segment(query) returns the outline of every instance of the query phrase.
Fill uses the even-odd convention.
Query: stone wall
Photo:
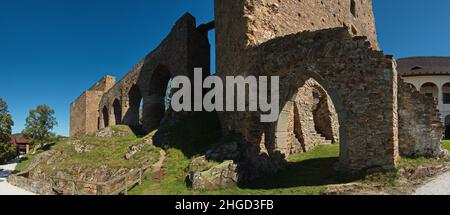
[[[79,136],[87,134],[91,134],[96,132],[98,128],[98,122],[99,114],[98,107],[100,100],[104,93],[110,89],[115,83],[115,77],[109,76],[105,76],[98,82],[88,90],[82,93],[76,101],[71,104],[70,113],[70,136]]]
[[[367,33],[365,37],[355,37],[347,27],[322,30],[306,27],[302,24],[297,25],[292,21],[287,21],[292,14],[292,8],[297,8],[298,1],[253,1],[249,0],[223,1],[217,0],[216,7],[217,74],[222,77],[232,75],[280,76],[281,107],[283,107],[290,102],[304,83],[311,78],[317,81],[331,97],[337,111],[340,124],[340,168],[346,171],[357,171],[373,167],[394,168],[398,157],[397,72],[392,58],[376,50],[375,33]],[[226,133],[239,133],[243,135],[248,148],[243,152],[247,158],[245,164],[248,168],[242,168],[243,172],[250,171],[250,177],[266,172],[274,171],[284,158],[283,152],[277,151],[275,138],[276,123],[260,123],[259,118],[260,113],[243,112],[245,113],[228,113],[220,118]],[[361,20],[361,26],[374,26],[373,19]],[[321,14],[323,7],[308,8],[313,13]],[[365,1],[364,8],[371,13],[371,2]],[[262,155],[262,145],[268,150],[268,154]],[[334,26],[325,24],[320,28],[329,28]],[[312,1],[300,1],[313,6]],[[348,7],[336,7],[342,10]],[[312,33],[306,30],[317,30]],[[293,25],[286,29],[285,25]]]
[[[168,36],[162,41],[160,45],[137,64],[118,83],[109,84],[104,93],[102,93],[99,101],[94,101],[97,97],[93,96],[88,98],[82,97],[72,104],[71,119],[71,135],[82,135],[111,125],[122,124],[128,125],[137,131],[142,132],[149,132],[158,127],[165,114],[164,99],[167,85],[171,78],[182,75],[193,78],[194,68],[202,68],[205,77],[209,75],[210,71],[210,44],[206,33],[198,29],[195,18],[189,14],[184,14],[175,24]],[[98,89],[103,92],[102,87],[97,85],[91,90],[95,91]],[[90,106],[88,111],[85,106],[86,100]],[[139,120],[142,111],[142,121]],[[142,100],[143,106],[141,111],[141,102]]]
[[[399,147],[401,155],[406,156],[419,156],[436,157],[441,155],[442,151],[441,145],[443,137],[444,127],[439,117],[439,112],[437,109],[437,101],[432,98],[422,95],[412,86],[400,80],[399,85]]]
[[[30,179],[19,174],[20,175],[12,175],[8,177],[8,183],[9,183],[14,186],[19,187],[25,190],[36,194],[45,195],[54,195],[55,193],[53,190],[53,186],[51,182],[34,180]]]
[[[237,0],[233,1],[225,0],[215,0],[216,31],[217,45],[217,59],[224,59],[228,56],[233,54],[235,50],[244,49],[250,46],[256,46],[269,40],[287,35],[304,31],[312,31],[346,26],[353,35],[358,36],[367,36],[373,48],[378,49],[378,42],[375,27],[375,20],[372,8],[372,0],[334,0],[330,1],[318,0]],[[218,68],[229,61],[218,61]],[[354,4],[354,15],[352,12],[352,1]],[[227,21],[226,18],[232,18],[232,22]]]
[[[194,68],[198,67],[203,68],[204,76],[208,76],[210,71],[210,45],[207,37],[204,33],[197,30],[195,18],[188,14],[178,20],[165,40],[153,51],[149,54],[140,62],[109,91],[103,96],[99,106],[99,110],[106,108],[108,111],[108,121],[107,125],[115,125],[117,121],[113,106],[114,101],[118,101],[121,106],[121,123],[139,128],[143,132],[149,132],[158,127],[164,117],[165,112],[164,99],[167,85],[173,77],[181,75],[193,78]],[[142,115],[142,123],[138,120],[140,112],[140,105],[141,101],[143,102]],[[102,113],[100,119],[101,128],[105,125]]]

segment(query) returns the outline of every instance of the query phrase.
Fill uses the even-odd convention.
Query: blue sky
[[[40,0],[0,0],[0,96],[7,101],[15,121],[14,132],[19,132],[23,129],[26,116],[30,110],[40,104],[46,104],[55,109],[59,125],[55,130],[58,134],[68,135],[69,125],[69,105],[82,92],[106,74],[122,77],[126,73],[144,56],[156,47],[167,34],[176,20],[185,12],[189,12],[196,16],[200,24],[213,20],[213,0]],[[421,55],[450,55],[450,0],[374,0],[374,5],[378,35],[381,46],[385,53],[394,55],[396,58]]]

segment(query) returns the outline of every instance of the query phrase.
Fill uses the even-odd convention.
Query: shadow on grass
[[[54,145],[55,147],[56,143],[57,142],[51,142],[53,143],[49,143],[44,145],[43,146],[40,150],[45,151],[51,150]]]
[[[204,112],[197,112],[188,117],[181,122],[173,125],[160,127],[153,140],[156,145],[162,147],[169,147],[181,150],[187,158],[192,158],[200,155],[204,155],[208,149],[210,149],[213,145],[218,143],[221,137],[221,131],[220,122],[217,113],[213,112],[212,113]],[[163,136],[163,141],[160,141],[161,136]]]
[[[143,129],[141,125],[139,126],[129,126],[129,127],[134,135],[136,135],[136,137],[141,138],[145,136],[146,136],[146,132]]]
[[[337,184],[348,183],[356,180],[360,177],[355,176],[351,177],[339,175],[334,169],[334,165],[340,160],[336,156],[331,158],[320,158],[288,163],[287,167],[274,175],[256,181],[249,184],[242,185],[241,188],[252,189],[271,189],[290,188],[306,186],[320,186]]]
[[[29,157],[21,157],[19,161],[19,163],[24,162],[29,160]]]

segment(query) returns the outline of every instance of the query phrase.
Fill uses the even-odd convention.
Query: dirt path
[[[449,171],[437,177],[419,188],[415,191],[414,195],[450,195],[450,171]]]
[[[4,165],[0,165],[0,195],[34,195],[33,193],[29,192],[17,187],[13,186],[7,182],[7,177],[14,171],[17,164],[18,160],[13,160],[8,164]]]
[[[160,150],[160,156],[159,161],[152,166],[152,175],[153,179],[159,180],[158,181],[162,179],[164,175],[163,168],[163,164],[166,157],[166,152],[164,150]]]

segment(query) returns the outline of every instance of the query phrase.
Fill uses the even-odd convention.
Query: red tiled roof
[[[30,143],[30,139],[25,136],[26,135],[20,134],[15,134],[11,136],[10,139],[8,143],[13,144],[28,144]]]
[[[405,76],[410,76],[433,75],[450,75],[450,57],[412,57],[410,58],[403,58],[397,60],[398,67],[397,68],[400,75]]]

